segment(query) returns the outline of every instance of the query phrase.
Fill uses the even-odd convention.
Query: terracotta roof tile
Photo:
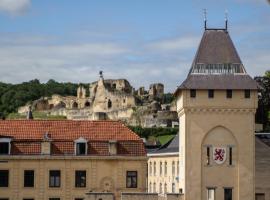
[[[83,121],[61,120],[0,120],[0,137],[12,137],[12,154],[20,155],[23,154],[41,154],[41,144],[47,132],[52,140],[52,155],[74,155],[74,140],[75,140],[81,137],[88,141],[88,155],[109,155],[108,142],[115,139],[118,143],[118,152],[122,155],[130,155],[145,156],[146,154],[142,140],[133,132],[120,122],[116,121]]]

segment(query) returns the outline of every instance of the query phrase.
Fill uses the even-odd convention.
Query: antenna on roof
[[[207,27],[207,10],[206,9],[202,9],[204,10],[204,28],[206,31]]]
[[[227,32],[228,24],[228,10],[225,10],[225,29]]]

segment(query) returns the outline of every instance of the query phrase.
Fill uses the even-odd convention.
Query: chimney
[[[50,155],[51,153],[51,140],[52,142],[51,135],[47,132],[46,132],[43,137],[43,140],[41,144],[41,154],[44,155]]]
[[[117,141],[115,140],[110,140],[109,143],[109,154],[112,155],[117,155]]]

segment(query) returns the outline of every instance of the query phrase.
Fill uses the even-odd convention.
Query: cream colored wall
[[[234,199],[239,200],[253,200],[254,198],[254,134],[255,128],[254,117],[257,105],[257,97],[255,91],[251,92],[251,99],[244,99],[244,91],[233,91],[233,99],[226,99],[226,91],[215,91],[215,97],[212,99],[208,99],[208,90],[197,90],[197,94],[196,98],[189,98],[190,92],[185,90],[180,93],[181,97],[178,96],[177,109],[180,119],[180,151],[184,147],[184,160],[180,162],[180,170],[184,168],[180,181],[180,185],[185,193],[185,200],[191,200],[200,198],[206,200],[206,187],[216,187],[216,199],[224,198],[223,187],[228,187],[233,186]],[[222,127],[232,134],[228,138],[234,137],[237,151],[232,155],[238,158],[233,167],[229,167],[226,163],[221,166],[209,167],[205,167],[201,159],[205,153],[203,150],[203,141],[207,134],[217,127]],[[219,135],[211,139],[214,145],[227,145],[225,138],[218,142]],[[232,175],[227,177],[227,173]],[[229,143],[233,142],[230,139]]]
[[[164,194],[164,188],[165,182],[167,185],[167,193],[172,193],[172,183],[175,183],[175,193],[179,192],[178,187],[179,189],[178,183],[179,183],[178,179],[179,175],[179,167],[177,171],[177,169],[179,158],[177,154],[176,155],[170,156],[171,155],[158,156],[150,155],[148,161],[148,192],[152,193],[154,192],[153,187],[155,182],[156,184],[156,191],[157,193],[161,193],[160,188],[160,182],[162,185],[162,194]],[[173,176],[172,169],[172,163],[175,162],[175,173]],[[165,175],[165,162],[167,162],[167,175]],[[156,162],[156,174],[154,174],[154,162]],[[162,173],[160,173],[160,162],[162,162]],[[152,163],[152,173],[150,173],[150,168],[151,164],[149,163]],[[152,186],[152,188],[150,188],[150,187],[150,182]]]
[[[0,169],[8,169],[10,175],[8,188],[0,188],[0,197],[5,197],[11,200],[16,200],[26,198],[33,198],[37,200],[47,200],[51,197],[59,197],[66,200],[74,200],[74,198],[85,197],[85,193],[90,191],[101,192],[108,188],[111,192],[115,193],[116,199],[120,199],[120,192],[146,192],[146,184],[147,162],[145,157],[135,158],[128,158],[118,157],[105,159],[96,157],[96,158],[61,157],[51,159],[48,155],[39,160],[37,156],[32,159],[30,155],[26,160],[25,157],[20,157],[9,159],[0,159],[8,161],[0,163]],[[49,188],[49,170],[61,170],[61,188]],[[35,170],[35,188],[23,188],[23,174],[26,169],[31,170]],[[126,171],[138,171],[138,188],[130,189],[126,188]],[[87,177],[86,188],[75,188],[75,170],[86,170]],[[109,187],[105,185],[109,183]],[[110,185],[112,186],[110,190]]]

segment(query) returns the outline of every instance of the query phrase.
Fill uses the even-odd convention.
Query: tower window
[[[196,98],[196,90],[195,89],[191,89],[190,92],[190,97],[192,98]]]
[[[208,145],[207,150],[207,165],[210,165],[210,147]]]
[[[232,200],[232,188],[225,188],[224,191],[224,200]]]
[[[108,108],[109,110],[112,106],[112,102],[109,98],[108,103]]]
[[[229,147],[229,165],[232,165],[232,147]]]
[[[215,188],[207,188],[207,200],[215,200]]]
[[[250,90],[245,90],[244,93],[245,98],[250,98]]]
[[[214,90],[210,89],[209,91],[208,89],[208,98],[214,98]]]
[[[226,94],[227,98],[232,98],[232,90],[227,90]]]

